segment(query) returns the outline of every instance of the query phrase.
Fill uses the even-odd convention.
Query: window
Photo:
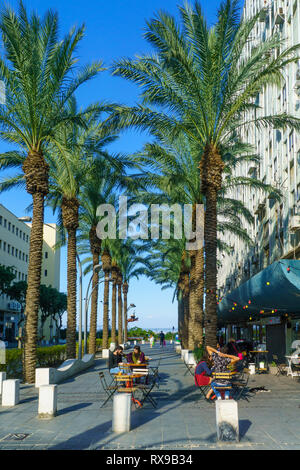
[[[4,217],[0,216],[0,225],[2,225],[2,222],[3,218]]]
[[[12,225],[12,233],[16,232],[15,231],[15,227],[16,226]]]
[[[286,102],[287,95],[286,92],[286,85],[284,85],[282,92],[283,102]]]
[[[23,252],[19,251],[19,259],[21,260],[22,253]]]
[[[14,256],[14,246],[13,248],[12,246],[11,251],[12,256]]]
[[[22,238],[22,231],[20,229],[20,238]]]
[[[22,256],[22,260],[25,261],[25,254],[23,252]]]
[[[10,253],[10,244],[8,244],[7,247],[7,252]]]
[[[18,249],[16,248],[15,252],[15,256],[18,257]]]
[[[28,262],[28,255],[26,255],[25,260],[26,258],[26,262]]]
[[[4,219],[4,228],[8,227],[7,226],[7,221],[8,220]]]
[[[292,131],[289,136],[289,151],[291,151],[293,149],[294,145],[294,136],[293,131]]]
[[[26,235],[26,241],[28,244],[29,239],[28,235]]]
[[[23,239],[25,242],[25,233],[23,231]]]
[[[18,236],[19,229],[17,227],[16,230],[16,236]]]
[[[2,241],[0,239],[0,250],[2,247]]]
[[[45,252],[45,259],[49,258],[48,257],[48,252]]]
[[[47,277],[47,270],[45,270],[44,273],[45,277]]]

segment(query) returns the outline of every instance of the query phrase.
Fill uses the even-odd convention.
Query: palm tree
[[[254,98],[268,85],[282,86],[284,66],[299,59],[296,53],[298,46],[285,48],[284,43],[276,33],[252,49],[248,58],[244,57],[244,51],[259,20],[260,11],[249,21],[240,20],[238,0],[224,0],[220,5],[215,26],[208,28],[199,3],[195,2],[194,6],[186,5],[180,8],[181,26],[178,25],[173,17],[161,11],[155,18],[148,22],[145,37],[156,50],[156,54],[140,57],[134,60],[125,59],[113,65],[113,73],[135,82],[142,88],[141,100],[142,104],[133,108],[117,107],[113,119],[126,126],[133,126],[151,131],[155,134],[158,130],[174,137],[183,131],[193,142],[198,154],[200,171],[201,189],[205,204],[204,244],[205,248],[205,279],[207,291],[206,302],[206,342],[212,345],[216,345],[217,315],[216,290],[217,286],[217,199],[222,187],[225,163],[222,157],[222,147],[228,146],[238,138],[241,130],[246,128],[266,126],[279,129],[287,126],[300,130],[300,120],[289,114],[263,116],[246,119],[245,112],[257,109]]]
[[[111,256],[107,244],[108,238],[102,242],[102,255],[101,253],[102,268],[104,272],[105,279],[104,286],[103,311],[103,327],[102,346],[104,349],[108,349],[108,344],[109,322],[109,277],[111,269]]]
[[[94,268],[99,265],[102,241],[97,234],[97,225],[101,218],[98,216],[98,207],[109,202],[114,203],[115,201],[114,195],[118,189],[123,185],[126,178],[126,169],[131,163],[123,156],[119,154],[109,154],[102,149],[99,141],[100,139],[101,126],[97,135],[97,154],[103,158],[96,160],[92,172],[88,172],[85,184],[81,189],[80,202],[81,200],[80,222],[78,242],[78,253],[83,254],[92,253],[92,259],[86,258],[82,263],[92,262],[85,270],[85,274],[93,270],[93,274],[91,300],[91,307],[89,337],[89,353],[93,355],[96,351],[97,315],[98,293],[99,271]],[[104,134],[101,139],[102,146],[112,141],[115,137],[111,135],[107,135],[107,130],[103,129]],[[115,342],[115,329],[112,333],[112,341]]]
[[[60,148],[55,147],[51,148],[48,157],[50,168],[50,193],[48,197],[48,203],[52,205],[54,211],[59,207],[59,217],[67,234],[67,288],[68,292],[67,321],[67,358],[76,358],[76,324],[77,272],[77,230],[79,226],[79,212],[81,201],[80,190],[85,185],[90,174],[97,171],[98,167],[95,161],[97,157],[94,146],[90,143],[98,137],[100,107],[93,106],[85,111],[85,129],[76,125],[61,128],[57,133],[56,138]],[[98,261],[101,247],[91,228],[90,239]],[[77,107],[75,99],[70,99],[68,105],[73,113],[77,112]],[[98,274],[95,269],[93,276],[97,278]]]
[[[64,106],[80,85],[96,75],[101,69],[101,64],[97,63],[86,67],[74,77],[74,51],[84,34],[84,27],[75,28],[62,40],[58,39],[58,15],[49,10],[41,20],[35,12],[29,17],[22,2],[20,0],[18,15],[9,7],[4,7],[1,12],[0,28],[4,52],[0,62],[0,78],[5,84],[6,102],[0,111],[0,137],[7,142],[12,143],[27,153],[22,168],[25,176],[27,192],[33,197],[33,213],[30,242],[28,277],[25,317],[26,318],[24,380],[29,383],[33,383],[35,379],[37,332],[42,255],[44,209],[44,200],[48,192],[49,166],[45,158],[45,151],[49,142],[55,142],[55,133],[62,123],[73,122],[81,123],[81,116],[69,114]],[[2,167],[10,167],[10,157],[16,157],[16,152],[10,151],[5,153]]]

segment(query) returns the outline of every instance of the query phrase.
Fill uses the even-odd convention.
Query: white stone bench
[[[35,387],[39,387],[43,385],[57,384],[87,369],[93,365],[95,356],[92,354],[85,354],[82,359],[69,359],[63,362],[61,366],[56,369],[54,368],[37,368],[35,376]]]

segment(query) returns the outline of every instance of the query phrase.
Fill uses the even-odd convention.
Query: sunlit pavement
[[[150,403],[145,404],[142,409],[132,410],[132,426],[130,432],[118,435],[112,432],[112,401],[108,402],[105,407],[100,408],[105,398],[99,379],[98,372],[104,370],[108,374],[105,361],[101,359],[96,359],[94,367],[58,386],[58,415],[49,421],[38,418],[38,390],[33,386],[21,386],[20,403],[14,408],[0,407],[0,449],[56,450],[71,449],[85,450],[90,449],[140,449],[185,450],[240,449],[251,450],[300,449],[300,379],[283,376],[277,377],[269,374],[251,376],[248,389],[264,386],[267,392],[247,393],[238,401],[240,438],[238,443],[217,442],[215,409],[215,405],[205,401],[195,386],[193,376],[189,373],[172,345],[161,348],[157,343],[152,350],[147,344],[140,347],[154,362],[162,355],[159,372],[160,378],[159,389],[155,387],[152,394],[158,402],[157,408],[153,408]]]

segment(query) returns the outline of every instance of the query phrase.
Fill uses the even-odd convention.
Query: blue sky
[[[130,57],[150,51],[149,46],[143,38],[143,31],[145,27],[145,22],[153,17],[158,10],[163,10],[178,16],[178,6],[183,3],[175,0],[64,0],[23,0],[28,10],[36,10],[41,16],[48,9],[56,10],[59,14],[62,35],[68,31],[74,25],[80,26],[83,22],[86,27],[86,34],[77,51],[77,55],[81,65],[101,59],[108,68],[113,61],[125,57]],[[173,290],[161,291],[160,287],[144,278],[138,281],[132,281],[129,291],[129,303],[133,303],[137,306],[136,313],[140,320],[133,325],[149,328],[177,328],[177,302],[172,303]],[[135,104],[138,99],[138,90],[136,86],[120,78],[112,77],[109,71],[105,71],[92,81],[82,87],[77,96],[80,105],[85,106],[95,101],[108,101],[119,102],[129,105]],[[25,191],[13,190],[0,196],[0,202],[19,217],[24,215],[25,208],[31,203],[31,198]],[[139,149],[147,141],[147,136],[132,132],[128,132],[123,134],[110,150],[130,153]],[[216,12],[221,0],[202,0],[201,4],[209,24],[214,24],[216,17]],[[61,291],[66,291],[66,250],[63,248],[61,267]],[[44,222],[56,222],[56,216],[47,208]],[[18,6],[18,1],[12,0],[6,2],[14,8]],[[5,145],[0,142],[0,151],[5,151]],[[83,292],[86,290],[88,279],[85,279]],[[103,284],[99,288],[102,296]],[[100,318],[98,326],[103,325]]]

